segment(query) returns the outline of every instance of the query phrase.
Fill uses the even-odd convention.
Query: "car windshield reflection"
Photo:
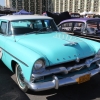
[[[16,35],[24,34],[31,33],[36,33],[39,32],[37,33],[41,32],[39,33],[44,32],[58,31],[57,30],[57,28],[53,20],[48,19],[44,20],[39,20],[41,19],[37,20],[39,19],[35,20],[24,20],[12,21],[10,24],[10,28],[9,26],[10,33],[12,33]]]

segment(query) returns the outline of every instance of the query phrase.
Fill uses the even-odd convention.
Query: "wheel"
[[[28,90],[28,88],[24,81],[24,77],[23,77],[21,68],[17,63],[15,67],[16,80],[18,85],[22,91],[27,92]]]

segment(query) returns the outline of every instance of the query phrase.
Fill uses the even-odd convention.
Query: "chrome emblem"
[[[76,59],[76,62],[80,62],[80,60],[78,56]]]

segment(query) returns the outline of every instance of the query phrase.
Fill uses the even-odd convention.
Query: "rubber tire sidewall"
[[[15,69],[16,81],[19,87],[22,91],[27,92],[28,91],[28,87],[26,85],[25,88],[21,88],[20,84],[19,83],[17,73],[17,69],[19,66],[20,65],[16,64]]]

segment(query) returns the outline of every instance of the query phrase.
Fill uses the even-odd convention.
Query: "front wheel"
[[[28,90],[28,88],[24,81],[24,79],[21,68],[17,63],[15,67],[16,80],[18,85],[22,91],[27,92]]]

